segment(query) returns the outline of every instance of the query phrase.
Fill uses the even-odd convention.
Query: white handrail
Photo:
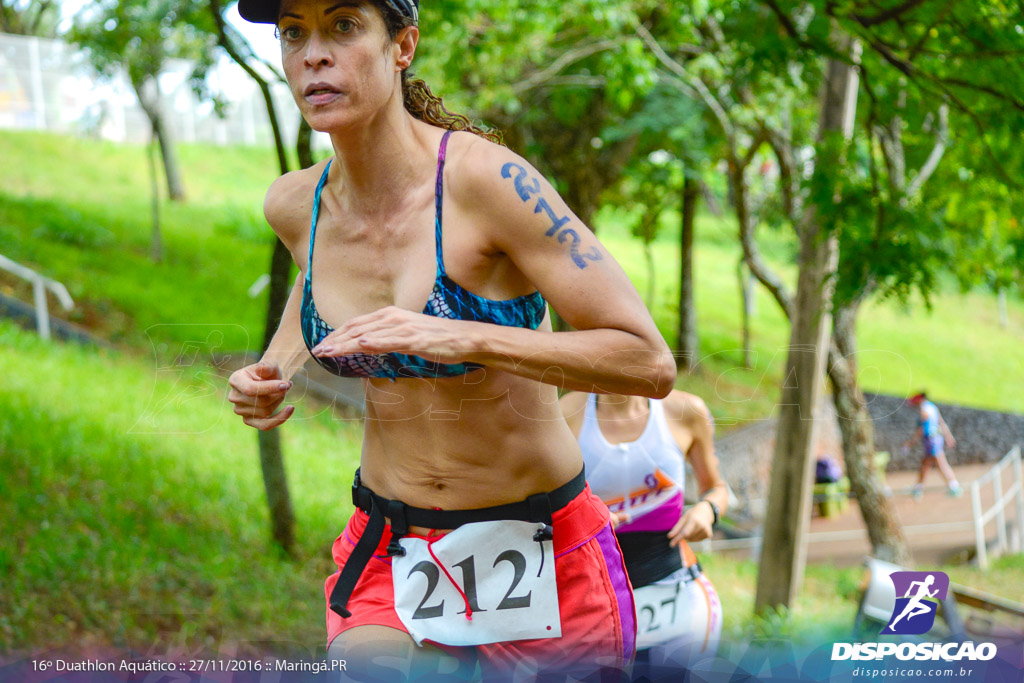
[[[1006,518],[1005,509],[1011,501],[1016,501],[1016,541],[1018,546],[1024,546],[1024,477],[1022,477],[1021,448],[1017,446],[1012,449],[984,475],[971,483],[972,513],[975,532],[975,542],[978,566],[982,569],[987,569],[989,557],[987,540],[985,534],[985,527],[995,516],[997,525],[996,534],[996,544],[993,550],[997,555],[1005,552],[1009,545],[1006,530]],[[981,487],[990,481],[994,484],[993,503],[987,510],[982,510],[981,497]],[[1013,466],[1013,482],[1006,491],[1003,490],[1002,469]]]
[[[45,290],[49,289],[57,298],[65,310],[70,310],[74,307],[74,303],[65,286],[61,283],[41,275],[29,268],[0,255],[0,268],[5,270],[32,283],[36,313],[37,330],[43,339],[50,339],[50,330],[49,317]]]

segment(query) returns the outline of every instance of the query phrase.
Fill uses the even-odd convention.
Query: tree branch
[[[512,89],[517,95],[539,86],[554,77],[564,68],[594,54],[619,47],[622,43],[621,39],[599,41],[568,50],[562,54],[545,68],[531,75],[522,81],[513,85]]]
[[[735,130],[730,118],[722,105],[701,80],[690,75],[684,67],[666,53],[657,40],[643,25],[639,25],[636,30],[637,33],[662,64],[682,82],[691,92],[695,92],[705,103],[719,121],[724,133],[731,143],[735,138]],[[680,83],[675,83],[678,88]]]
[[[797,215],[802,208],[797,185],[798,181],[795,172],[795,160],[792,153],[792,143],[784,135],[765,126],[767,141],[775,156],[779,167],[780,188],[782,193],[783,209],[786,214],[792,218]]]
[[[570,74],[552,77],[542,84],[544,86],[573,85],[591,88],[600,88],[605,86],[607,82],[606,78],[602,76],[589,75],[583,74]]]
[[[210,8],[217,31],[218,43],[239,66],[256,82],[262,93],[267,109],[274,138],[280,170],[282,175],[288,172],[288,163],[283,141],[276,113],[276,109],[268,82],[252,66],[236,48],[227,31],[227,25],[221,12],[220,0],[210,0]],[[243,39],[240,44],[249,45]]]
[[[870,45],[891,65],[909,77],[921,90],[938,98],[952,103],[956,109],[971,119],[978,131],[980,140],[996,173],[1005,184],[1015,189],[1020,189],[1021,185],[1009,175],[986,139],[986,128],[980,117],[939,79],[930,74],[918,70],[911,64],[901,59],[891,50],[870,34],[864,35],[861,31],[860,36]],[[937,92],[924,84],[919,76],[939,87]]]
[[[992,87],[971,83],[962,79],[946,77],[947,78],[930,77],[931,80],[935,80],[940,83],[946,84],[980,92],[987,94],[997,99],[1008,103],[1020,111],[1024,112],[1024,102],[1016,99],[1010,95],[1002,92]]]
[[[755,132],[753,140],[742,160],[742,165],[745,169],[753,160],[753,159],[761,145],[768,140],[768,136],[763,125]]]
[[[864,26],[871,26],[881,24],[900,17],[907,12],[924,3],[927,0],[906,0],[900,4],[871,16],[852,14],[851,16]]]
[[[928,157],[917,174],[907,187],[902,201],[906,201],[918,193],[936,169],[943,155],[948,142],[948,105],[942,104],[939,108],[938,114],[939,120],[935,143]]]
[[[771,293],[782,309],[788,319],[792,319],[794,308],[791,295],[781,278],[767,265],[761,254],[754,234],[758,222],[749,210],[747,195],[746,164],[738,165],[734,159],[730,159],[730,176],[735,197],[735,207],[739,229],[739,234],[744,260],[751,272],[764,287]]]

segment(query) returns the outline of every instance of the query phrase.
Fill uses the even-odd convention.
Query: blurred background
[[[975,628],[1019,634],[1024,588],[1020,454],[1012,450],[1024,441],[1024,137],[1024,9],[1014,2],[715,0],[667,4],[650,0],[496,1],[424,0],[415,71],[457,111],[503,131],[506,144],[535,163],[624,266],[679,359],[678,388],[700,395],[714,414],[723,472],[735,498],[720,536],[697,550],[724,603],[726,637],[842,638],[855,622],[867,553],[944,569],[957,584],[985,593]],[[280,72],[279,49],[271,27],[246,25],[230,0],[0,0],[0,620],[0,655],[54,648],[261,652],[273,647],[316,653],[323,640],[322,580],[334,569],[328,548],[351,512],[348,490],[360,451],[362,387],[307,370],[289,396],[299,408],[282,429],[258,436],[230,411],[226,377],[259,355],[294,277],[288,256],[262,218],[262,196],[275,177],[331,154],[329,140],[303,126]],[[808,563],[794,598],[754,615],[761,539],[794,316],[828,314],[831,335],[812,454],[843,464],[846,489],[811,492],[815,506],[804,545]],[[948,457],[971,495],[947,502],[939,485],[916,502],[908,494],[919,459],[898,449],[916,423],[902,399],[925,388],[960,442]],[[807,272],[830,284],[815,302],[797,296],[798,277]]]

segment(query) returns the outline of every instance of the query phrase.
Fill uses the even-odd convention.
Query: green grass
[[[33,133],[0,131],[5,173],[0,192],[0,252],[65,283],[79,305],[72,318],[116,343],[116,351],[102,352],[44,343],[0,321],[0,517],[6,524],[0,550],[0,650],[85,643],[140,647],[160,636],[208,644],[229,633],[232,640],[287,640],[315,646],[323,640],[322,580],[332,569],[328,548],[350,511],[345,495],[360,448],[360,429],[306,403],[283,431],[289,480],[297,521],[298,561],[288,561],[272,551],[253,432],[230,413],[224,379],[201,362],[183,371],[171,361],[182,356],[256,348],[262,329],[264,298],[249,299],[245,289],[268,268],[270,236],[259,211],[265,188],[278,173],[272,152],[260,149],[181,147],[189,201],[161,207],[166,259],[155,266],[149,259],[150,212],[144,148]],[[1018,344],[1024,333],[1024,304],[1012,298],[1009,329],[998,327],[994,298],[985,293],[937,295],[932,311],[883,303],[866,306],[860,323],[861,375],[865,389],[901,393],[924,386],[939,399],[1024,413],[1024,359]],[[730,219],[699,216],[696,259],[702,370],[679,379],[679,386],[705,397],[722,426],[768,417],[774,409],[789,327],[769,295],[759,290],[753,324],[755,363],[752,370],[739,370],[740,299],[735,272],[738,252]],[[754,564],[716,556],[703,559],[726,607],[726,632],[736,635],[838,633],[852,621],[860,570],[809,567],[802,597],[789,615],[769,620],[751,619],[756,571]],[[656,247],[655,320],[669,339],[676,324],[677,220],[669,215]],[[598,214],[598,232],[644,293],[647,283],[641,246],[629,238],[622,216],[608,209]],[[966,568],[949,568],[952,579],[1017,600],[1021,565],[1005,560],[985,574]],[[792,282],[792,244],[783,234],[765,231],[763,250]],[[0,274],[0,291],[31,301],[26,285]]]
[[[359,453],[358,425],[332,421],[326,412],[293,423],[283,430],[287,470],[296,519],[297,561],[284,560],[269,543],[268,519],[253,430],[240,424],[225,399],[225,383],[200,365],[170,374],[128,355],[44,343],[8,323],[0,322],[0,373],[5,379],[0,398],[0,514],[5,528],[0,550],[0,650],[98,642],[126,647],[145,647],[161,637],[203,644],[222,636],[241,641],[287,640],[316,647],[324,639],[322,581],[332,570],[329,548],[351,510],[347,492]],[[113,377],[118,391],[108,390]]]
[[[171,643],[216,649],[225,642],[287,642],[313,652],[323,642],[323,580],[333,569],[328,548],[350,512],[346,491],[360,451],[360,425],[333,417],[330,411],[305,401],[282,431],[288,477],[296,518],[297,560],[284,559],[270,544],[267,515],[253,431],[239,422],[226,401],[224,380],[204,364],[174,368],[121,352],[43,343],[35,335],[0,320],[0,375],[6,378],[0,397],[0,518],[5,519],[5,535],[0,547],[0,651],[90,645],[141,648]],[[709,553],[701,559],[723,602],[726,641],[745,642],[753,638],[783,638],[794,642],[819,643],[828,638],[843,639],[853,623],[863,569],[809,565],[801,592],[791,612],[762,619],[752,617],[758,566],[752,562]],[[1023,558],[1006,556],[986,572],[964,566],[942,567],[955,581],[1024,602]],[[118,391],[108,391],[113,377]]]
[[[287,641],[312,649],[322,643],[324,606],[321,582],[333,569],[328,549],[351,511],[346,492],[361,448],[359,424],[333,419],[329,412],[304,402],[283,430],[287,472],[296,518],[297,560],[286,560],[270,546],[266,506],[255,448],[255,433],[231,414],[223,381],[202,364],[170,373],[125,353],[43,343],[33,334],[0,320],[0,375],[8,378],[0,398],[0,518],[5,519],[5,535],[0,547],[0,651],[88,644],[141,648],[168,641],[215,648],[224,641]],[[724,603],[726,635],[737,638],[769,632],[812,633],[824,618],[836,634],[852,622],[857,569],[808,568],[807,589],[788,618],[767,623],[751,619],[756,565],[711,554],[702,560]],[[118,392],[106,386],[116,376]]]
[[[278,172],[270,149],[180,146],[183,172],[189,196],[186,204],[163,203],[161,208],[166,259],[155,266],[148,257],[151,225],[145,148],[29,132],[0,131],[0,149],[10,169],[0,190],[0,252],[65,283],[79,305],[70,317],[118,343],[150,353],[152,345],[188,342],[194,325],[214,325],[221,329],[223,349],[255,348],[261,336],[265,295],[250,300],[245,291],[267,269],[271,235],[262,218],[261,203],[266,188]],[[919,302],[906,309],[891,302],[868,304],[860,316],[861,379],[865,390],[902,394],[924,387],[938,400],[1024,413],[1024,357],[1019,342],[1024,336],[1024,302],[1011,296],[1009,328],[998,326],[994,296],[980,292],[961,294],[951,290],[936,297],[931,311]],[[696,248],[696,304],[701,342],[701,371],[680,378],[679,387],[703,396],[723,428],[768,416],[774,411],[788,342],[788,324],[764,288],[756,288],[756,309],[752,322],[754,368],[741,368],[740,297],[735,268],[739,255],[732,218],[698,215]],[[652,311],[662,333],[672,340],[677,322],[678,217],[667,213],[655,249],[656,271]],[[599,234],[643,293],[647,290],[647,274],[640,244],[629,236],[626,217],[614,209],[604,209],[596,217]],[[784,231],[761,229],[762,250],[791,283],[795,278],[793,241]],[[0,273],[0,290],[29,299],[28,286]]]
[[[151,216],[144,148],[33,133],[16,133],[0,131],[0,145],[8,170],[0,194],[0,253],[64,283],[78,306],[69,318],[116,342],[146,349],[149,336],[162,341],[185,341],[175,324],[214,324],[224,327],[226,349],[258,347],[264,298],[249,299],[245,291],[268,267],[272,234],[262,216],[262,196],[277,173],[276,161],[268,150],[225,148],[211,154],[208,148],[182,146],[182,167],[189,193],[187,204],[162,203],[161,218],[165,259],[156,265],[150,260]],[[0,281],[6,291],[31,301],[26,284],[5,274]]]

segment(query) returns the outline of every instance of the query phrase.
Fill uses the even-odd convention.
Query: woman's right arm
[[[294,404],[278,410],[292,384],[291,379],[309,357],[301,331],[301,301],[304,277],[301,262],[296,260],[300,270],[289,295],[280,323],[267,349],[259,361],[235,371],[229,379],[230,390],[228,400],[234,404],[234,412],[242,417],[245,424],[265,431],[276,427],[288,419],[294,412]],[[281,176],[268,190],[264,204],[264,211],[267,221],[294,256],[295,250],[302,242],[303,215],[308,216],[311,209],[305,190],[304,173],[298,172]]]
[[[310,357],[301,332],[301,304],[304,275],[300,270],[290,292],[277,330],[259,362],[274,365],[280,368],[283,379],[288,380],[300,369]]]

